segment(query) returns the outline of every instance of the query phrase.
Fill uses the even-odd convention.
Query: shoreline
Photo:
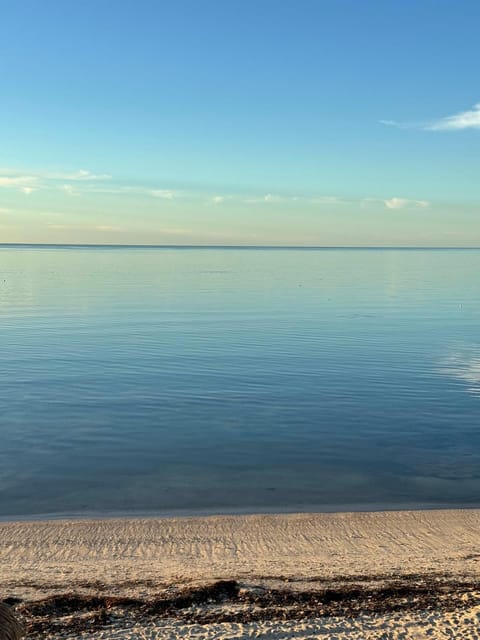
[[[187,518],[204,518],[209,517],[270,515],[277,516],[307,514],[371,513],[450,511],[471,511],[480,510],[480,503],[462,503],[449,504],[430,503],[406,502],[391,506],[381,503],[317,505],[295,504],[291,506],[280,506],[276,505],[235,507],[168,509],[162,510],[90,510],[66,512],[48,512],[21,514],[10,514],[0,515],[0,524],[37,522],[123,520],[145,520]]]
[[[124,518],[0,522],[0,594],[14,605],[30,626],[29,637],[40,638],[53,629],[59,638],[94,632],[96,638],[136,638],[141,631],[146,637],[161,637],[168,627],[170,637],[246,638],[256,630],[268,637],[323,638],[335,628],[339,639],[347,628],[349,638],[364,637],[362,629],[405,624],[429,626],[429,638],[462,616],[478,625],[480,618],[480,509],[428,510],[194,516],[167,518]],[[474,638],[468,635],[455,632],[456,637]]]

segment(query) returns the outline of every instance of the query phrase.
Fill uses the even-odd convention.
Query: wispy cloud
[[[28,195],[41,187],[37,176],[25,175],[19,175],[15,176],[7,175],[0,175],[0,188],[12,188],[20,191]]]
[[[262,195],[255,194],[243,199],[243,203],[250,205],[255,204],[276,203],[287,202],[293,200],[294,196],[282,196],[270,193]]]
[[[25,174],[17,170],[9,168],[0,168],[0,188],[8,188],[15,189],[28,195],[40,189],[60,189],[72,195],[74,191],[70,184],[60,184],[66,181],[82,182],[86,183],[94,181],[96,182],[110,180],[112,176],[105,174],[96,174],[84,169],[72,173],[62,172],[36,171]]]
[[[72,174],[61,175],[61,179],[77,180],[86,181],[97,181],[110,180],[112,176],[108,174],[95,174],[89,171],[84,169],[80,169],[80,170]]]
[[[430,207],[430,202],[423,200],[414,200],[405,198],[397,197],[393,197],[382,201],[387,209],[399,210],[400,209],[419,209],[417,208],[424,209]]]
[[[90,225],[60,224],[50,223],[46,225],[49,229],[56,230],[64,230],[87,231],[116,232],[121,232],[125,230],[120,227],[109,225]]]
[[[411,123],[404,123],[393,120],[379,120],[379,123],[383,125],[404,129],[415,128],[415,125]]]
[[[480,103],[476,103],[471,110],[464,111],[454,115],[445,117],[426,126],[425,129],[433,131],[442,131],[470,129],[480,129]]]
[[[421,129],[429,131],[452,131],[468,129],[480,129],[480,103],[476,103],[471,109],[449,116],[441,118],[432,122],[404,122],[388,119],[383,119],[379,121],[380,124],[401,129]]]
[[[263,198],[264,202],[272,203],[270,202],[276,203],[288,200],[295,200],[296,198],[295,196],[291,196],[290,198],[273,194],[271,193],[267,193]]]
[[[97,174],[84,169],[71,173],[65,172],[53,173],[45,171],[22,172],[17,170],[0,168],[0,188],[16,190],[28,195],[38,190],[52,191],[71,197],[89,196],[122,197],[159,200],[166,206],[178,200],[187,206],[204,205],[254,206],[272,209],[288,208],[293,211],[309,207],[317,207],[327,211],[339,206],[359,207],[378,206],[391,210],[412,209],[426,209],[431,205],[428,200],[412,199],[396,196],[389,198],[370,197],[344,198],[335,195],[270,192],[252,192],[248,195],[240,192],[235,193],[209,192],[200,189],[186,188],[177,190],[167,183],[158,182],[149,184],[120,182],[108,174]]]
[[[66,193],[71,196],[75,196],[79,195],[79,192],[72,185],[68,184],[65,184],[60,187],[62,191]]]
[[[166,189],[155,189],[151,190],[148,190],[149,195],[154,196],[152,197],[159,198],[168,200],[172,200],[178,197],[179,193],[175,191]]]
[[[260,204],[264,203],[271,204],[292,204],[294,203],[308,205],[324,205],[339,204],[347,202],[338,196],[325,196],[321,195],[317,196],[295,195],[284,195],[272,193],[268,193],[262,196],[254,196],[244,199],[243,202],[247,204]]]

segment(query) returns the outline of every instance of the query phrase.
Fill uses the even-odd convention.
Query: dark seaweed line
[[[148,599],[108,596],[88,596],[73,593],[48,597],[43,600],[19,605],[17,610],[25,621],[30,636],[41,637],[48,633],[65,633],[99,629],[118,623],[119,619],[126,625],[166,618],[201,624],[226,622],[243,623],[267,620],[287,620],[334,616],[357,617],[370,614],[386,614],[395,612],[436,610],[449,611],[467,608],[480,603],[479,583],[451,580],[441,581],[437,578],[423,577],[418,583],[403,579],[396,579],[381,587],[367,588],[363,585],[350,584],[337,587],[298,592],[286,589],[271,589],[263,588],[241,589],[239,582],[225,579],[203,587],[184,589],[169,597],[161,596]]]

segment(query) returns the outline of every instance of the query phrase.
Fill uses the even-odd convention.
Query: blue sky
[[[478,81],[478,30],[480,6],[477,0],[385,0],[209,1],[63,2],[46,0],[9,3],[0,23],[0,242],[86,242],[188,244],[412,245],[480,245],[480,87]]]

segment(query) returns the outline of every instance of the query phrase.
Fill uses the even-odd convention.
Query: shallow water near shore
[[[480,279],[480,250],[316,249],[35,247],[0,247],[0,517],[47,514],[278,510],[422,506],[478,506],[480,493]]]

